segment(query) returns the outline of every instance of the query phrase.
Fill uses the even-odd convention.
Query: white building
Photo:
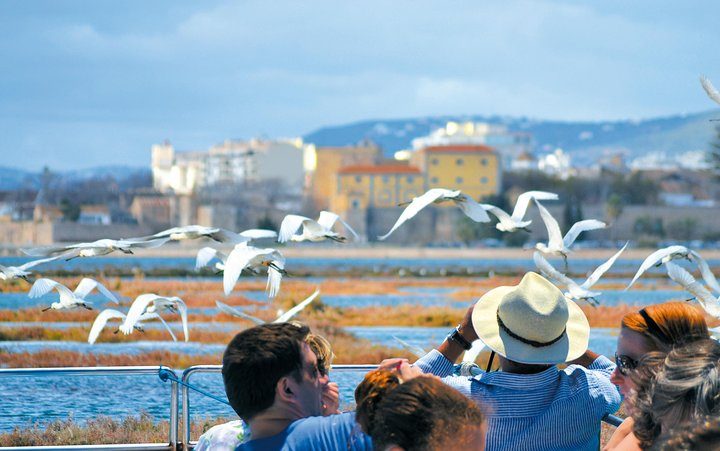
[[[562,179],[566,179],[575,173],[571,164],[571,156],[562,150],[563,149],[558,148],[551,153],[543,155],[538,159],[538,169],[547,174]]]
[[[412,146],[414,150],[435,146],[442,146],[458,144],[478,145],[484,145],[492,147],[498,151],[505,167],[509,168],[512,161],[522,154],[531,152],[532,146],[532,134],[524,132],[509,131],[506,126],[479,122],[448,122],[445,127],[435,130],[430,135],[413,139]]]
[[[705,170],[711,168],[712,164],[708,161],[706,152],[701,150],[695,150],[673,155],[669,155],[664,152],[652,152],[632,160],[629,165],[632,170],[673,170],[679,168],[694,170]]]
[[[177,194],[189,194],[199,189],[221,183],[241,183],[245,181],[252,182],[271,179],[281,179],[293,190],[302,191],[303,181],[303,153],[306,146],[301,139],[264,140],[254,139],[249,141],[228,140],[205,151],[177,152],[169,142],[152,146],[152,168],[154,188],[162,192],[172,191]]]

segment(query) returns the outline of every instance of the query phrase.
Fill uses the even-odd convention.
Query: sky
[[[149,166],[151,145],[168,139],[180,150],[205,149],[226,139],[300,136],[321,127],[365,120],[464,114],[493,114],[573,121],[647,118],[708,110],[714,107],[699,86],[698,76],[703,73],[720,86],[720,1],[556,1],[546,0],[456,1],[201,1],[70,1],[3,0],[0,9],[0,165],[36,170],[46,165],[57,171],[105,165]]]

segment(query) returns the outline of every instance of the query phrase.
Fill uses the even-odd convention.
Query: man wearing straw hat
[[[589,324],[582,310],[549,281],[536,273],[528,272],[518,285],[497,287],[484,295],[468,312],[462,322],[438,348],[417,361],[415,365],[425,372],[443,377],[444,381],[480,403],[487,408],[488,428],[486,447],[493,450],[597,450],[599,446],[600,424],[604,416],[617,410],[621,402],[619,391],[609,380],[615,366],[610,360],[587,349],[589,337]],[[484,372],[475,377],[451,376],[454,361],[478,338],[499,358],[502,371]],[[569,365],[561,371],[556,365],[564,363]]]

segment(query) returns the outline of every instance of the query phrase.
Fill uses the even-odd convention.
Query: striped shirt
[[[609,378],[616,365],[604,356],[600,356],[587,368],[577,365],[570,365],[562,371],[555,366],[537,374],[517,374],[502,372],[484,373],[474,377],[452,376],[453,364],[437,350],[433,350],[414,364],[424,371],[442,377],[445,382],[482,405],[486,414],[487,426],[486,448],[491,451],[500,450],[528,451],[545,450],[599,450],[600,425],[602,417],[617,410],[621,402],[621,395]]]

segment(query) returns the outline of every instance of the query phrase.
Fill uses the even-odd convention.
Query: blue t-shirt
[[[360,427],[355,421],[355,411],[336,415],[316,417],[310,417],[298,420],[292,423],[282,432],[273,436],[249,441],[239,445],[235,451],[261,451],[342,450],[372,451],[372,443],[370,437],[363,433]]]

